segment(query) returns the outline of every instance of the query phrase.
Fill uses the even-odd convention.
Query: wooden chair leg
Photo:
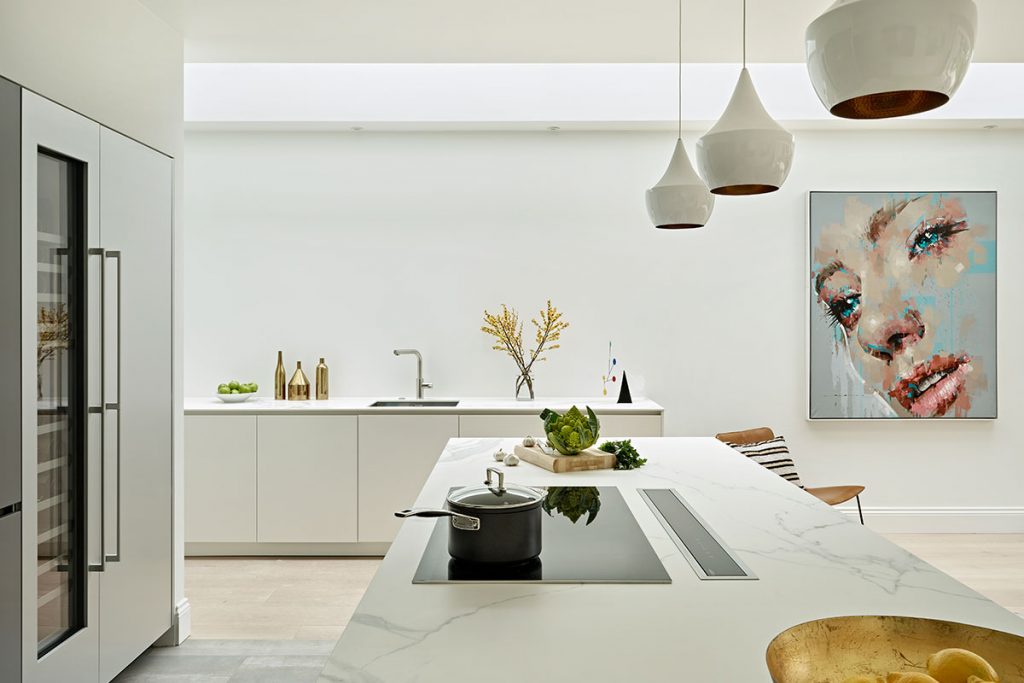
[[[855,498],[857,503],[858,512],[861,524],[864,525],[864,519],[860,499],[858,494]]]

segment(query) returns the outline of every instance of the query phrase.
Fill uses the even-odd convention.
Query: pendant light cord
[[[746,0],[743,0],[742,5],[742,56],[743,68],[746,69],[747,57],[747,4]]]
[[[679,0],[678,7],[678,69],[677,73],[678,81],[677,86],[678,102],[677,139],[681,140],[682,102],[682,8],[682,0]]]

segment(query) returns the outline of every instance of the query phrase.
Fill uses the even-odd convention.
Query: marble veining
[[[434,524],[426,520],[407,520],[322,672],[321,680],[368,683],[441,683],[478,674],[490,681],[522,681],[525,672],[543,673],[542,680],[624,681],[707,680],[738,682],[770,680],[764,661],[765,648],[776,634],[798,623],[827,616],[873,614],[921,616],[976,624],[1024,635],[1023,620],[711,438],[637,438],[633,442],[650,463],[636,471],[600,471],[555,475],[525,463],[506,469],[509,480],[531,485],[617,486],[674,581],[669,585],[582,584],[566,585],[464,584],[412,585],[412,578]],[[641,488],[674,487],[757,576],[759,581],[700,581],[636,490]],[[448,443],[416,504],[436,506],[450,487],[479,481],[495,447],[511,448],[514,440],[456,439]]]

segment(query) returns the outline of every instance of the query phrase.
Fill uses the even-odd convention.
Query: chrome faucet
[[[423,399],[423,389],[433,389],[433,384],[423,381],[422,360],[422,355],[417,349],[394,349],[393,352],[395,356],[404,355],[414,355],[417,360],[416,399]]]

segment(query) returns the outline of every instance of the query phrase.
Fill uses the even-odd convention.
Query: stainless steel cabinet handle
[[[105,251],[104,260],[109,259],[117,262],[116,293],[117,316],[116,321],[116,336],[117,350],[115,363],[116,375],[116,402],[104,403],[104,410],[118,413],[115,439],[116,443],[116,494],[115,517],[116,523],[115,530],[116,546],[114,554],[106,554],[104,558],[106,562],[120,562],[121,558],[121,456],[122,446],[121,431],[122,414],[121,409],[122,371],[122,251]]]
[[[100,414],[100,507],[100,559],[99,563],[88,563],[88,572],[102,572],[106,570],[105,527],[105,425],[103,402],[105,395],[105,327],[104,315],[105,289],[105,253],[103,249],[97,248],[88,248],[87,257],[100,256],[100,374],[100,406],[89,405],[87,411],[87,415]],[[88,473],[85,480],[88,481]]]

